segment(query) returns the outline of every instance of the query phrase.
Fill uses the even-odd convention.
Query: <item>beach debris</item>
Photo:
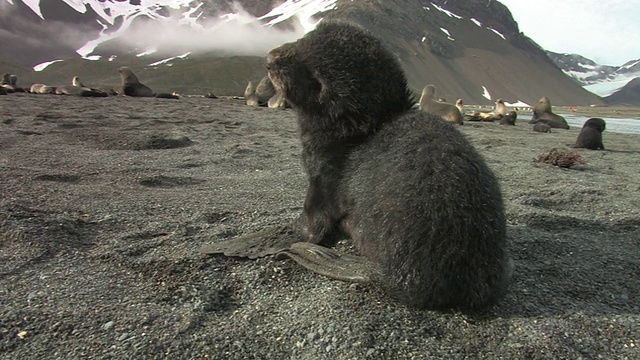
[[[575,165],[582,165],[587,164],[578,153],[574,151],[568,152],[562,151],[554,148],[549,151],[541,154],[533,161],[540,163],[544,163],[555,166],[565,168],[569,168]]]

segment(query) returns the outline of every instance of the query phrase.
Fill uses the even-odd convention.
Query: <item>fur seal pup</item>
[[[499,125],[515,125],[515,123],[517,118],[517,114],[515,111],[511,111],[507,113],[506,116],[502,117],[499,122]]]
[[[148,87],[144,84],[140,83],[137,77],[130,68],[124,66],[117,69],[121,80],[122,89],[121,93],[128,96],[137,97],[153,97],[154,95],[153,91]]]
[[[532,130],[536,132],[546,133],[550,133],[551,131],[551,126],[547,124],[543,123],[537,123],[533,126]]]
[[[415,103],[400,64],[379,39],[360,27],[344,23],[323,21],[316,28],[297,41],[272,49],[268,56],[268,74],[277,90],[283,93],[296,111],[302,150],[302,164],[307,176],[308,188],[300,218],[285,228],[202,246],[201,252],[250,256],[253,250],[246,247],[258,244],[261,235],[269,247],[278,236],[289,237],[290,244],[279,252],[311,270],[337,279],[374,283],[405,304],[424,309],[460,308],[465,309],[482,308],[502,298],[515,267],[507,251],[506,224],[500,187],[492,171],[466,138],[452,125],[434,114],[411,109]],[[351,237],[361,256],[346,255],[327,247],[341,234]],[[257,255],[273,254],[273,249],[267,249]]]
[[[553,113],[550,100],[544,95],[533,108],[533,115],[531,120],[528,124],[535,124],[539,122],[546,124],[553,128],[569,129],[570,128],[564,117],[557,115]]]
[[[463,124],[463,118],[461,113],[455,105],[436,101],[435,98],[436,87],[431,84],[424,86],[419,103],[419,109],[428,112],[433,113],[440,116],[447,121],[461,125]]]
[[[594,150],[605,150],[602,140],[602,132],[605,131],[606,125],[605,119],[597,118],[589,118],[584,124],[577,138],[576,143],[571,147],[576,148],[584,148]]]

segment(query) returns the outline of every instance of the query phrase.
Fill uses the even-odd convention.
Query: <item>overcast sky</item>
[[[640,0],[498,0],[508,7],[522,32],[547,50],[562,53],[576,53],[593,60],[602,65],[621,65],[631,60],[640,59]]]

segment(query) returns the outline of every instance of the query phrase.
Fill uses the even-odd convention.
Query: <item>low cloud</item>
[[[235,4],[232,12],[213,19],[200,20],[196,23],[191,19],[181,18],[182,14],[177,14],[161,19],[151,19],[144,16],[138,16],[126,30],[118,30],[109,34],[118,37],[113,40],[128,49],[134,49],[140,53],[156,48],[158,54],[177,54],[186,52],[197,53],[215,52],[226,55],[250,55],[263,56],[271,49],[284,43],[293,41],[304,35],[305,29],[296,18],[291,18],[286,28],[282,26],[266,26],[257,18],[245,11],[239,5]],[[99,42],[108,37],[102,37],[89,46],[99,46]]]

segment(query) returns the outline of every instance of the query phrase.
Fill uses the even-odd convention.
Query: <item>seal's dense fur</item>
[[[589,118],[584,124],[577,138],[576,143],[572,146],[575,148],[584,148],[594,150],[605,150],[602,139],[602,133],[606,127],[606,123],[603,119],[599,118]]]
[[[360,253],[377,266],[371,279],[407,304],[422,308],[477,308],[492,303],[504,294],[513,266],[506,249],[506,225],[501,194],[496,178],[481,157],[464,137],[451,125],[438,116],[410,109],[414,104],[403,71],[395,58],[377,38],[355,25],[323,21],[317,28],[296,42],[284,45],[271,51],[268,58],[268,74],[277,90],[282,92],[298,114],[303,166],[307,174],[309,185],[297,233],[301,240],[317,244],[326,244],[332,234],[341,230],[351,236]]]

